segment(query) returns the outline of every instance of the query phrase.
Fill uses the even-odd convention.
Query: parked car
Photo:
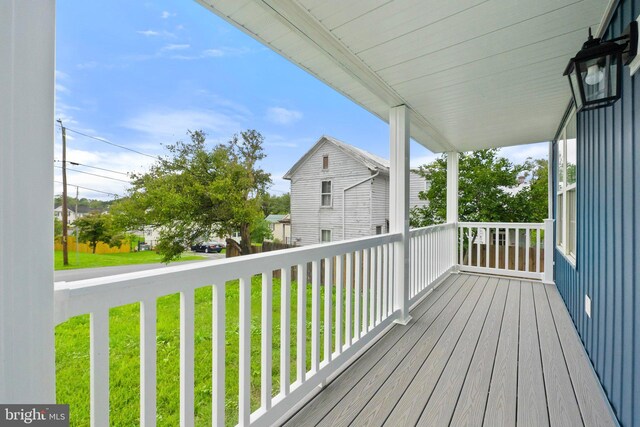
[[[191,246],[191,250],[195,252],[214,253],[219,253],[225,248],[225,244],[221,242],[202,242]]]

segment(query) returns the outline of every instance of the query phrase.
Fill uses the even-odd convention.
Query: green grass
[[[154,251],[147,251],[127,253],[101,254],[77,253],[70,251],[68,256],[69,262],[68,266],[63,266],[62,251],[54,251],[54,270],[61,270],[115,266],[138,264],[152,264],[161,262],[161,256]],[[202,260],[206,258],[188,253],[182,256],[181,261],[194,260]]]
[[[139,303],[110,309],[110,388],[111,426],[139,426],[140,363],[139,358]],[[74,318],[56,327],[57,402],[70,404],[72,426],[89,426],[89,315]],[[179,426],[179,294],[158,298],[157,305],[157,403],[158,426]],[[206,287],[195,290],[195,413],[197,426],[211,425],[212,343],[212,287]],[[238,419],[239,287],[237,280],[226,285],[226,425],[235,425]],[[259,275],[252,278],[251,307],[251,410],[258,409],[260,402],[260,375],[262,367],[260,359],[261,325],[261,280]],[[273,396],[279,392],[280,340],[280,280],[273,279]],[[297,283],[291,285],[291,382],[296,380],[297,300]],[[310,369],[311,299],[311,286],[307,286],[307,350],[306,365]],[[321,319],[323,319],[324,289],[321,289]],[[323,354],[324,330],[321,325],[321,359]]]

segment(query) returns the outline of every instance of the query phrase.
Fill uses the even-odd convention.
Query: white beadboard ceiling
[[[596,33],[607,8],[607,2],[601,0],[257,0],[196,0],[204,6],[288,59],[385,121],[392,106],[406,104],[412,111],[411,136],[433,152],[472,150],[545,141],[552,139],[570,99],[569,85],[562,74],[569,59],[580,49],[590,26]]]

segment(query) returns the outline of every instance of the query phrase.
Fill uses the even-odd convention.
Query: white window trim
[[[576,265],[576,254],[569,251],[569,230],[570,224],[568,216],[567,201],[567,192],[577,189],[577,183],[566,185],[567,175],[567,142],[566,133],[569,122],[576,117],[575,108],[569,115],[564,125],[560,139],[558,139],[557,144],[563,144],[563,153],[564,161],[562,165],[563,188],[561,190],[559,181],[556,186],[556,204],[558,197],[561,197],[562,203],[562,218],[556,218],[557,221],[562,223],[562,243],[559,243],[556,237],[556,246],[566,259],[575,267]],[[577,250],[577,205],[576,208],[576,227],[575,233],[576,242],[575,247]],[[556,147],[556,153],[560,150]],[[558,209],[556,209],[556,216],[558,213]]]
[[[333,185],[331,180],[323,180],[321,181],[320,196],[320,203],[321,201],[320,207],[323,208],[332,208],[333,206]],[[322,185],[325,181],[330,183],[330,190],[332,190],[328,193],[323,193]],[[329,195],[330,202],[327,206],[323,204],[323,199],[325,195]]]
[[[321,229],[320,232],[320,243],[328,243],[332,242],[332,230],[328,229]],[[325,241],[324,239],[323,241],[323,236],[324,232],[328,232],[329,234],[329,240]]]

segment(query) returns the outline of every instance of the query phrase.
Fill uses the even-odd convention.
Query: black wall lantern
[[[634,20],[621,36],[608,41],[593,37],[589,28],[589,38],[583,45],[581,50],[570,60],[565,70],[564,75],[568,76],[572,92],[578,112],[607,106],[616,102],[620,97],[620,90],[622,75],[622,68],[630,63],[636,55],[638,38],[638,23]]]

